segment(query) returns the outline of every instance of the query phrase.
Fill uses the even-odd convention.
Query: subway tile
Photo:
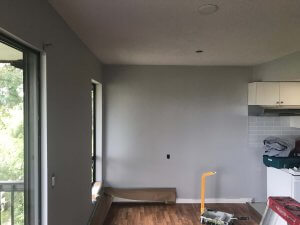
[[[257,122],[249,122],[248,125],[250,127],[256,127],[257,126]]]
[[[278,136],[276,135],[281,135],[281,131],[280,130],[278,131],[274,130],[276,131],[272,130],[274,131],[269,131],[269,134],[271,135],[275,135]]]
[[[269,131],[272,130],[270,131],[274,130],[274,127],[272,126],[266,126],[264,127],[263,127],[265,131]]]
[[[281,117],[280,122],[281,120],[281,125],[284,126],[289,126],[290,125],[290,121],[289,117]]]
[[[274,121],[274,126],[279,126],[280,128],[281,124],[281,121],[279,119],[278,121]]]
[[[263,148],[263,143],[264,139],[270,136],[274,136],[284,138],[300,139],[300,128],[294,128],[290,127],[289,122],[290,124],[290,118],[288,117],[249,117],[248,120],[248,146],[252,146],[250,147],[253,148],[259,149]]]
[[[287,131],[291,130],[291,128],[286,126],[282,126],[281,129],[283,131]]]
[[[273,126],[274,125],[274,121],[265,121],[264,124],[266,126]]]
[[[291,130],[286,130],[283,134],[288,136],[295,135],[295,132]]]
[[[274,122],[280,122],[281,118],[282,117],[274,117]]]
[[[257,117],[257,120],[258,122],[262,121],[263,122],[267,120],[265,118],[267,117]]]
[[[257,124],[257,126],[265,126],[265,125],[264,121],[258,121]]]
[[[253,116],[249,116],[248,119],[249,122],[257,122],[257,117]]]
[[[255,135],[260,134],[259,132],[258,134],[256,130],[250,130],[249,129],[248,134],[252,134]]]

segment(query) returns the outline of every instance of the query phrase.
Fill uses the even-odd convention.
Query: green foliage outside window
[[[9,64],[0,63],[0,181],[24,181],[24,117],[23,102],[23,71]],[[14,199],[15,216],[14,223],[16,225],[24,225],[24,192],[15,192]],[[10,216],[11,198],[11,192],[1,192],[0,199],[1,197],[1,208],[2,224],[6,225],[10,224],[11,214]]]

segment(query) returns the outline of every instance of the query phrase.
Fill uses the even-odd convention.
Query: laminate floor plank
[[[113,203],[104,224],[107,225],[201,225],[199,220],[200,212],[199,204],[176,204],[172,205],[158,204],[154,204],[128,203]],[[255,215],[253,213],[246,204],[207,204],[207,208],[217,210],[223,211],[235,214],[235,216],[247,216],[251,219],[247,221],[236,221],[234,225],[258,225],[254,219]]]

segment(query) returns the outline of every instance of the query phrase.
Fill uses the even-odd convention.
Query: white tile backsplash
[[[300,128],[296,128],[290,127],[290,117],[266,117],[258,116],[260,117],[253,116],[249,116],[248,119],[248,142],[251,147],[257,147],[261,148],[263,145],[263,141],[266,137],[270,136],[287,137],[295,139],[300,139]]]

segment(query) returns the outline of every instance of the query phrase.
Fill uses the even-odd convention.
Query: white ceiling
[[[300,0],[295,0],[48,0],[70,26],[97,57],[105,64],[136,64],[159,65],[251,65],[263,63],[300,50]],[[198,7],[207,3],[218,4],[219,10],[215,14],[203,16],[197,12]],[[204,53],[198,54],[194,52],[199,49],[204,50]]]

